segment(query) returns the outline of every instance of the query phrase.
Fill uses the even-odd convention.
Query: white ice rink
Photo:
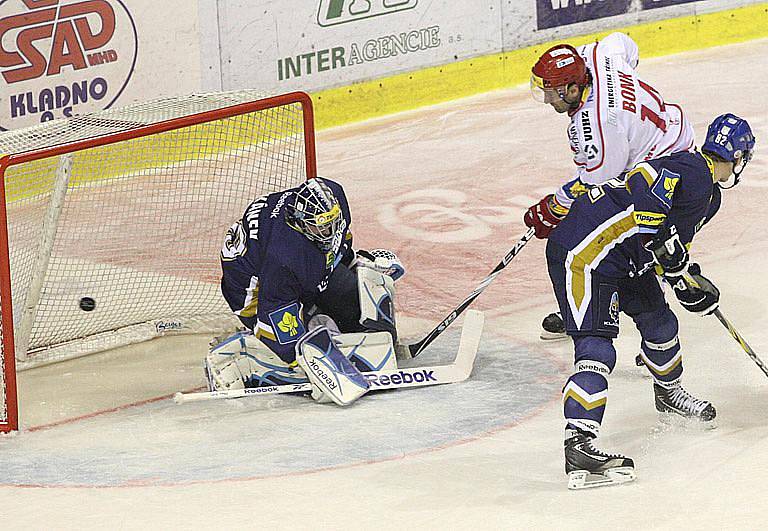
[[[208,338],[167,338],[85,359],[27,371],[20,375],[22,433],[0,439],[0,529],[539,529],[763,529],[768,518],[768,380],[715,318],[690,316],[671,303],[680,320],[687,389],[718,407],[718,429],[708,431],[661,424],[655,412],[650,378],[633,364],[640,340],[630,321],[623,321],[600,446],[635,458],[638,480],[626,486],[568,492],[563,468],[561,388],[572,368],[570,343],[545,344],[538,340],[539,322],[555,307],[545,270],[543,242],[532,241],[473,305],[486,313],[486,324],[473,376],[463,384],[371,394],[346,411],[293,396],[174,405],[168,395],[204,384],[200,365]],[[572,168],[566,134],[567,118],[534,101],[523,86],[318,134],[319,174],[341,181],[349,192],[357,247],[388,247],[396,250],[408,269],[397,294],[402,336],[417,340],[477,285],[524,232],[522,211],[569,176]],[[691,253],[722,292],[721,309],[764,360],[768,361],[768,305],[766,205],[768,201],[768,113],[765,102],[768,83],[768,39],[640,62],[639,73],[671,102],[680,103],[692,119],[699,139],[714,116],[729,111],[749,119],[757,138],[757,154],[737,188],[724,193],[721,212],[697,237]],[[416,361],[448,360],[455,353],[459,322]]]

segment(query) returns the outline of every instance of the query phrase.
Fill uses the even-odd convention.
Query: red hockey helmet
[[[550,48],[542,54],[532,69],[531,88],[537,100],[543,101],[543,97],[536,97],[538,93],[542,93],[548,89],[554,89],[567,86],[573,82],[582,87],[588,84],[588,78],[586,64],[573,46],[566,44],[559,44]]]

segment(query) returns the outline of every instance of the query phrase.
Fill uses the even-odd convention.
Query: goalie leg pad
[[[369,390],[370,385],[364,376],[360,373],[335,344],[332,337],[327,328],[319,327],[303,336],[296,346],[296,360],[299,365],[306,373],[314,389],[312,395],[318,402],[323,397],[329,398],[338,405],[343,406],[349,405],[359,398]]]
[[[340,334],[332,337],[339,349],[352,363],[359,371],[365,372],[397,369],[396,357],[391,334],[387,332],[375,332],[371,333],[354,333]]]
[[[368,330],[389,332],[396,342],[397,337],[394,307],[394,282],[391,277],[368,267],[357,267],[358,285],[360,308],[360,323]]]
[[[212,347],[204,361],[204,368],[210,391],[227,390],[264,386],[304,383],[308,381],[303,371],[294,364],[287,364],[258,340],[249,332],[238,332]]]

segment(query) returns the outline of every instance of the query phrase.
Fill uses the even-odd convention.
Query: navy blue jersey
[[[342,226],[328,254],[322,251],[302,234],[288,226],[285,221],[285,204],[290,201],[297,188],[290,189],[260,197],[249,205],[242,218],[229,228],[221,253],[222,276],[221,287],[223,295],[233,312],[271,349],[283,359],[292,359],[295,342],[306,332],[304,313],[314,305],[321,292],[326,288],[329,276],[341,262],[349,263],[354,256],[352,249],[352,236],[348,226],[351,220],[348,202],[341,186],[331,180],[323,179],[337,198],[343,215]]]
[[[696,232],[715,215],[720,205],[720,190],[714,181],[712,161],[702,154],[685,152],[637,164],[623,179],[615,179],[597,187],[575,200],[568,215],[552,232],[548,238],[568,250],[565,264],[569,303],[576,314],[585,310],[591,297],[591,276],[593,271],[610,278],[624,278],[648,271],[653,265],[653,255],[642,246],[664,224],[674,224],[684,244],[690,245]]]
[[[674,224],[683,243],[690,246],[696,232],[718,212],[722,195],[714,180],[711,160],[700,153],[684,152],[640,163],[627,173],[624,179],[615,179],[594,188],[575,201],[569,213],[550,235],[551,239],[580,256],[584,263],[608,276],[623,277],[628,273],[636,273],[652,262],[652,256],[641,244],[649,238],[639,238],[640,234],[654,235],[662,225]]]
[[[683,243],[689,247],[697,231],[716,214],[720,207],[721,193],[719,186],[715,185],[713,175],[714,170],[711,159],[699,153],[690,154],[684,153],[639,164],[626,175],[626,186],[632,196],[635,220],[640,234],[655,234],[661,225],[674,225]]]

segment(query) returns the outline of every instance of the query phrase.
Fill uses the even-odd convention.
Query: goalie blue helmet
[[[321,251],[326,252],[332,249],[334,238],[342,228],[343,215],[338,199],[322,178],[313,178],[308,180],[299,187],[286,205],[286,224],[316,244]]]
[[[738,184],[741,172],[753,156],[756,139],[747,121],[731,113],[727,113],[719,116],[709,125],[705,141],[702,146],[702,151],[734,164],[734,182],[729,188]]]

